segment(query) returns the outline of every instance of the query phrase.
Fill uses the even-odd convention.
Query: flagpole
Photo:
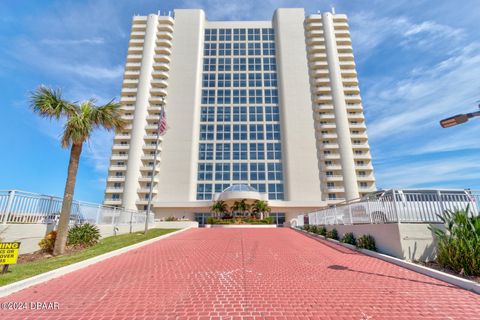
[[[157,162],[157,158],[159,147],[159,143],[161,124],[162,126],[162,120],[164,116],[165,101],[165,97],[162,96],[160,104],[161,108],[156,136],[156,146],[154,154],[153,168],[152,168],[150,185],[149,190],[149,195],[146,213],[145,222],[145,227],[144,234],[146,234],[148,230],[148,222],[150,214],[152,203],[152,197],[154,181],[156,169]]]

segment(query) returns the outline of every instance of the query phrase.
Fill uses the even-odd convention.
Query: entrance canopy
[[[268,201],[268,194],[259,192],[254,188],[248,185],[244,184],[234,184],[224,190],[220,193],[216,193],[212,196],[214,201],[226,201],[224,202],[235,201],[245,199],[252,202],[256,200],[261,200]]]

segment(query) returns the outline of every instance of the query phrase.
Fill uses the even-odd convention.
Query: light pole
[[[440,125],[444,128],[446,128],[458,125],[466,122],[471,118],[480,116],[480,111],[475,111],[477,112],[473,112],[465,114],[458,114],[454,116],[444,119],[440,121]],[[479,107],[480,109],[480,104]]]
[[[163,119],[165,111],[165,97],[162,95],[160,105],[161,108],[156,136],[156,145],[154,153],[153,166],[151,174],[151,177],[149,189],[149,194],[147,207],[145,221],[145,227],[144,234],[146,234],[148,230],[148,222],[150,214],[152,203],[152,198],[153,188],[155,176],[157,162],[157,158],[159,147],[159,139],[161,134],[162,126]]]

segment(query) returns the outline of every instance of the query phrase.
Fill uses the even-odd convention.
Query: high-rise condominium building
[[[153,180],[152,209],[157,217],[172,216],[194,218],[202,222],[214,200],[267,199],[279,224],[298,214],[347,199],[354,199],[376,189],[347,18],[344,14],[323,13],[305,16],[304,9],[276,9],[272,21],[208,21],[203,10],[181,10],[165,15],[134,16],[121,95],[123,116],[129,123],[126,128],[115,135],[104,203],[132,209],[145,210]],[[168,131],[157,140],[157,131],[163,98],[165,98],[165,109]],[[156,162],[154,156],[157,142],[159,146]]]

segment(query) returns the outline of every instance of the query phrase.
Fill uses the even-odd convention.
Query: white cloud
[[[51,45],[81,45],[79,44],[88,45],[93,45],[104,44],[105,40],[103,38],[99,37],[92,37],[94,38],[73,39],[42,39],[40,42],[44,44]]]

